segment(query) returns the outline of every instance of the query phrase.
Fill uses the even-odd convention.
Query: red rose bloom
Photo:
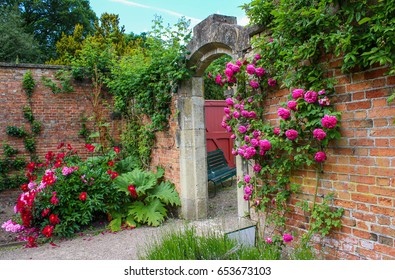
[[[87,197],[87,193],[85,192],[81,192],[79,196],[79,200],[84,201],[85,201]]]
[[[114,151],[117,153],[121,152],[120,151],[120,148],[118,147],[114,147]]]
[[[137,198],[138,196],[134,185],[129,185],[128,188],[128,190],[133,198]]]
[[[21,185],[21,188],[23,192],[28,192],[29,188],[28,189],[28,184],[25,184]]]
[[[109,160],[108,165],[112,167],[113,165],[114,167],[114,161],[110,161]]]
[[[94,152],[95,148],[95,146],[91,144],[86,144],[85,147],[89,150],[87,151]]]
[[[51,237],[53,232],[54,226],[50,225],[48,225],[42,230],[42,234],[46,236],[48,238],[50,238]]]
[[[36,238],[32,236],[29,236],[27,239],[28,243],[26,245],[27,248],[32,248],[37,247]]]
[[[57,214],[52,214],[49,216],[49,220],[51,224],[55,225],[60,223],[60,219],[59,219]]]
[[[43,218],[44,217],[47,216],[49,214],[50,210],[51,209],[47,208],[43,210],[41,214]]]
[[[111,177],[111,179],[116,179],[114,178],[118,177],[119,174],[116,172],[112,172]]]

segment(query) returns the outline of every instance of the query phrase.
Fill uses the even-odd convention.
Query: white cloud
[[[194,25],[203,20],[187,16],[177,12],[170,10],[156,7],[144,5],[136,2],[125,0],[112,0],[110,1],[115,2],[123,4],[130,6],[158,11],[164,13],[178,17],[184,17],[187,19],[191,20],[191,24]]]
[[[243,16],[245,17],[239,18],[237,20],[238,25],[245,26],[249,24],[249,18],[247,16]]]

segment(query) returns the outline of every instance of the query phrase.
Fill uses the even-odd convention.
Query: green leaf
[[[180,206],[181,204],[179,196],[177,192],[174,187],[174,184],[172,184],[168,181],[164,182],[163,182],[159,185],[158,185],[152,190],[151,195],[152,197],[160,199],[160,201],[164,202],[165,204],[169,204],[175,206]]]
[[[136,187],[136,191],[139,196],[144,195],[151,189],[156,185],[157,181],[156,176],[153,172],[143,171],[139,169],[136,169],[131,172],[126,173],[121,175],[116,178],[114,182],[117,187],[122,191],[128,194],[128,186],[132,184]]]
[[[364,24],[365,23],[370,21],[372,19],[368,17],[366,17],[362,19],[357,23],[360,25]]]
[[[110,230],[114,232],[121,230],[122,220],[122,218],[120,217],[117,218],[112,220],[109,225]]]
[[[147,205],[140,201],[134,203],[129,209],[129,215],[133,215],[137,222],[146,223],[151,226],[159,226],[163,222],[165,217],[167,213],[166,209],[159,199],[153,199],[148,202]]]

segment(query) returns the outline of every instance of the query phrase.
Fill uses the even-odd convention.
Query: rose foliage
[[[36,237],[43,236],[50,238],[54,236],[69,237],[91,225],[96,221],[110,220],[109,228],[113,231],[117,231],[123,228],[133,228],[142,224],[157,226],[167,217],[168,206],[177,206],[181,203],[172,183],[163,180],[164,170],[159,168],[157,172],[144,171],[136,167],[136,160],[121,157],[120,149],[116,147],[101,155],[96,155],[94,151],[101,150],[97,145],[87,144],[86,149],[93,154],[85,160],[81,159],[70,145],[65,146],[60,144],[56,153],[49,151],[45,157],[45,162],[38,163],[34,162],[29,163],[27,167],[27,175],[29,182],[21,187],[22,191],[14,208],[15,217],[1,225],[6,231],[19,232],[23,239],[28,241],[27,247],[35,247]]]
[[[223,129],[233,133],[231,138],[235,139],[235,146],[232,153],[239,156],[248,163],[252,175],[247,175],[239,182],[239,186],[244,188],[244,199],[249,201],[257,211],[266,213],[269,220],[280,226],[285,224],[285,214],[287,210],[287,200],[291,194],[298,192],[299,186],[291,182],[291,176],[293,171],[309,166],[321,172],[323,164],[328,157],[327,148],[330,140],[340,138],[339,127],[340,113],[336,112],[330,101],[331,91],[326,89],[298,88],[291,90],[287,101],[281,102],[277,109],[277,118],[269,120],[267,117],[270,109],[270,104],[277,104],[276,97],[272,93],[278,89],[277,82],[262,64],[261,55],[257,54],[252,59],[238,60],[233,63],[227,63],[224,74],[219,74],[214,78],[218,85],[225,87],[234,88],[234,95],[226,100],[227,105],[224,109],[225,116],[222,122]]]

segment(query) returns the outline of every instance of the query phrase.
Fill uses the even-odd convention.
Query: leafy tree
[[[220,87],[215,83],[215,78],[214,74],[220,72],[220,70],[226,63],[231,61],[231,57],[226,55],[223,56],[213,61],[207,68],[205,72],[204,79],[204,96],[206,100],[225,100],[224,89]]]
[[[95,13],[91,8],[88,0],[44,0],[40,1],[32,0],[3,0],[0,6],[14,6],[19,8],[23,22],[24,31],[29,34],[33,34],[38,43],[43,54],[43,61],[55,58],[56,54],[55,46],[57,41],[61,38],[62,34],[72,35],[77,23],[82,24],[84,35],[93,33],[94,29],[94,22],[97,18]]]
[[[23,21],[18,10],[12,7],[0,6],[0,14],[2,15],[0,18],[0,61],[5,62],[38,62],[41,57],[37,42],[34,39],[32,34],[28,34],[23,28]]]

